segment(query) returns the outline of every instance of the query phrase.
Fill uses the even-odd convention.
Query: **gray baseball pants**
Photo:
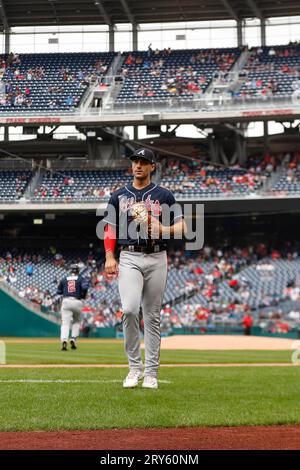
[[[119,291],[121,299],[123,314],[123,326],[125,345],[125,350],[128,358],[130,370],[142,370],[143,366],[140,349],[139,312],[141,304],[142,306],[144,325],[145,367],[145,375],[156,376],[159,365],[160,347],[161,338],[160,331],[160,314],[167,277],[167,255],[166,251],[162,251],[150,254],[135,252],[121,251],[119,262]]]
[[[61,328],[61,341],[68,341],[70,329],[72,328],[71,337],[75,339],[79,336],[80,328],[80,318],[83,305],[82,300],[77,299],[74,297],[66,297],[62,299],[61,314],[62,321]]]

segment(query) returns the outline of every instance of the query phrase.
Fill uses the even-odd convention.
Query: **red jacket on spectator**
[[[245,315],[247,316],[244,316],[243,320],[243,324],[245,328],[249,328],[252,327],[253,323],[253,318],[249,315]]]
[[[279,251],[277,250],[273,250],[271,254],[271,258],[274,259],[280,259],[281,257],[281,255]]]
[[[204,272],[200,266],[199,266],[193,270],[195,271],[193,272],[197,275],[200,275],[204,273]]]
[[[213,277],[216,279],[220,278],[222,276],[221,272],[217,269],[214,269],[212,273]]]

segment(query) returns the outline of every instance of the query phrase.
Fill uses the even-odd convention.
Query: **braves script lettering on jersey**
[[[144,202],[152,216],[158,218],[162,223],[163,219],[163,208],[172,208],[170,212],[170,221],[169,225],[173,225],[178,220],[182,217],[182,211],[180,205],[176,201],[172,193],[167,189],[150,182],[150,185],[142,189],[137,189],[131,184],[119,189],[111,195],[107,210],[105,213],[103,221],[108,223],[115,227],[117,232],[118,245],[126,246],[131,245],[136,245],[143,246],[147,245],[147,233],[142,230],[140,234],[133,238],[129,226],[132,224],[133,220],[130,210],[135,203],[140,202]],[[165,240],[159,239],[154,242],[159,245],[165,245]]]

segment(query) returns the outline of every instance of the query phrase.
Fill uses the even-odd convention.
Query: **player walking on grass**
[[[142,387],[154,389],[158,388],[157,374],[159,365],[160,347],[160,314],[167,277],[167,239],[175,235],[181,237],[186,230],[185,224],[180,206],[176,202],[174,196],[169,190],[151,182],[151,174],[156,167],[153,151],[142,148],[134,152],[130,159],[132,163],[133,180],[132,184],[123,187],[112,194],[103,221],[105,225],[105,233],[104,242],[106,255],[105,270],[108,276],[118,275],[118,281],[123,313],[122,318],[126,353],[128,358],[130,371],[123,383],[123,388],[133,388],[138,386],[138,381],[144,377]],[[140,306],[142,306],[144,323],[145,367],[144,372],[140,349],[139,324],[139,316]],[[116,259],[115,252],[117,242],[120,250],[119,265]],[[165,219],[166,214],[169,221],[168,226],[162,223]]]
[[[61,316],[62,320],[61,331],[61,337],[62,351],[66,351],[68,343],[69,335],[71,328],[71,337],[70,341],[71,349],[77,349],[76,340],[79,335],[80,329],[80,318],[83,305],[82,299],[85,299],[88,289],[88,281],[79,272],[80,270],[77,264],[71,266],[70,274],[62,278],[57,289],[57,294],[63,296],[61,308]]]

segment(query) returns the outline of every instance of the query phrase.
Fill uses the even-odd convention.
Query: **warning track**
[[[0,450],[6,450],[100,450],[145,450],[149,449],[154,450],[209,450],[222,450],[226,449],[243,450],[298,450],[300,441],[300,425],[280,425],[278,426],[249,426],[227,427],[162,428],[152,429],[122,429],[67,431],[57,431],[47,432],[43,431],[25,432],[0,432]]]

